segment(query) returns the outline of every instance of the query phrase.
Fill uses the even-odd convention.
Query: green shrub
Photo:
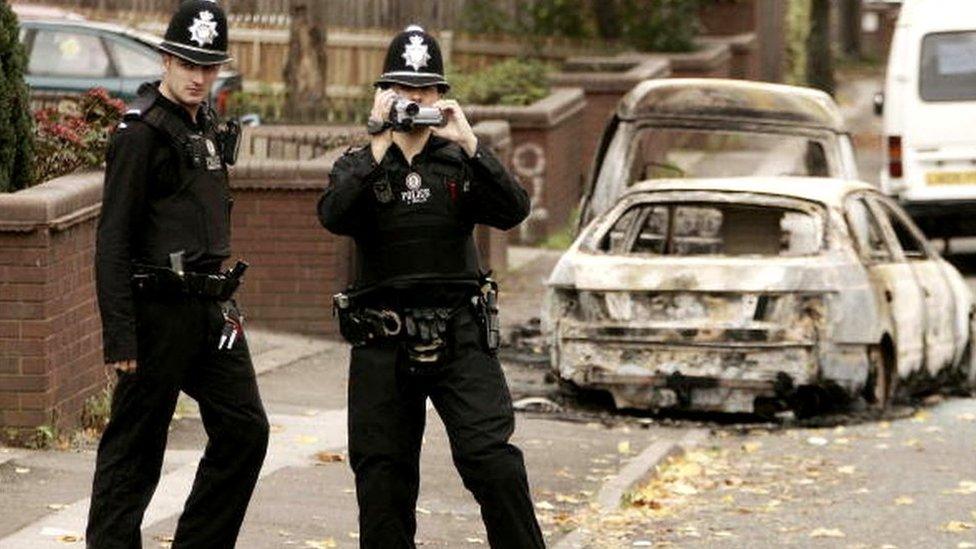
[[[672,52],[687,52],[695,49],[694,39],[700,31],[698,16],[699,0],[621,0],[621,17],[622,37],[625,43],[639,51]]]
[[[111,98],[104,88],[96,88],[75,99],[62,101],[58,106],[40,110],[35,113],[36,130],[34,138],[36,150],[33,183],[37,184],[85,168],[97,168],[103,164],[111,132],[121,119],[125,107],[122,101]]]
[[[467,5],[465,17],[461,18],[460,22],[461,26],[460,30],[473,34],[504,34],[516,32],[516,23],[505,11],[499,8],[493,0],[471,0]]]
[[[588,9],[586,0],[536,0],[524,8],[528,12],[520,20],[528,22],[530,28],[524,29],[529,33],[536,36],[556,36],[570,38],[586,38],[592,35],[588,25],[587,13]]]
[[[528,105],[548,95],[550,91],[548,75],[552,67],[540,61],[512,59],[494,65],[487,70],[468,74],[452,74],[447,78],[452,85],[451,93],[461,104],[498,105],[521,106]]]
[[[336,98],[329,98],[320,111],[300,120],[290,119],[286,114],[285,103],[287,99],[286,93],[263,84],[257,91],[232,93],[228,101],[228,115],[238,117],[247,114],[258,114],[263,124],[284,124],[288,123],[303,124],[321,123],[354,124],[365,123],[372,106],[373,94],[373,86],[365,86],[358,97]]]
[[[7,1],[0,2],[0,192],[11,192],[24,188],[30,183],[32,170],[31,166],[33,155],[29,94],[23,76],[26,60],[24,49],[20,42],[18,22]]]

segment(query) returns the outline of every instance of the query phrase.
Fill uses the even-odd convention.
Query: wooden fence
[[[323,10],[324,20],[331,26],[362,29],[367,28],[399,29],[410,23],[416,23],[439,29],[462,29],[465,15],[476,2],[484,4],[485,0],[310,0],[306,3]],[[41,0],[42,3],[80,11],[95,11],[106,13],[130,11],[145,15],[152,13],[171,13],[180,0]],[[221,5],[231,14],[256,17],[265,16],[282,16],[290,13],[291,0],[221,0]],[[531,4],[533,0],[491,0],[491,9],[513,16],[526,6]],[[34,0],[13,0],[26,3]]]

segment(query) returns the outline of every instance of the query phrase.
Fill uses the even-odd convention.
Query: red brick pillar
[[[102,174],[70,175],[17,193],[0,194],[0,437],[25,438],[42,425],[59,428],[78,426],[85,400],[104,387],[108,379],[103,363],[100,326],[95,295],[93,265],[96,227],[102,192]]]
[[[583,172],[582,145],[584,128],[583,124],[586,101],[582,90],[578,88],[555,88],[550,95],[527,107],[465,105],[465,112],[472,122],[487,120],[506,120],[511,127],[513,152],[512,157],[513,172],[529,193],[532,203],[530,217],[512,233],[513,239],[525,243],[535,243],[568,227],[582,193]]]

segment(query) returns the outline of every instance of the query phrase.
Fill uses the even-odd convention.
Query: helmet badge
[[[427,45],[423,43],[423,36],[414,35],[409,37],[410,43],[405,46],[402,56],[407,66],[413,67],[416,72],[422,68],[426,67],[430,58]]]
[[[190,39],[201,46],[211,45],[218,36],[217,21],[214,20],[214,15],[208,11],[201,11],[198,17],[194,18],[193,23],[188,29],[190,33]]]

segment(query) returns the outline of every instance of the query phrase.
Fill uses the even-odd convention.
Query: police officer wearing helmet
[[[367,129],[371,136],[370,146],[348,152],[335,163],[328,187],[318,204],[318,215],[326,230],[354,238],[357,252],[357,277],[353,289],[334,297],[342,334],[353,344],[350,369],[348,420],[350,462],[356,478],[361,547],[383,549],[414,547],[415,510],[419,484],[419,459],[426,418],[425,401],[429,398],[447,427],[454,462],[465,484],[480,505],[490,545],[497,548],[532,548],[545,546],[534,512],[521,451],[508,442],[515,426],[511,397],[495,352],[498,332],[495,284],[481,272],[472,234],[475,224],[483,224],[505,230],[518,225],[529,213],[529,197],[488,148],[479,143],[457,101],[441,99],[449,87],[437,41],[414,25],[393,38],[377,88]],[[441,125],[398,124],[407,102],[442,115]]]
[[[110,420],[99,446],[86,539],[90,549],[141,549],[140,525],[159,478],[170,421],[181,389],[197,400],[209,441],[174,537],[173,547],[233,548],[266,452],[269,427],[260,398],[239,312],[232,298],[246,263],[224,271],[222,263],[229,257],[231,200],[226,165],[234,162],[236,134],[233,127],[219,126],[206,101],[220,66],[228,61],[226,16],[213,0],[187,0],[179,6],[158,49],[163,55],[163,80],[144,84],[111,139],[107,155],[104,194],[96,246],[96,285],[102,321],[105,361],[118,372]]]

